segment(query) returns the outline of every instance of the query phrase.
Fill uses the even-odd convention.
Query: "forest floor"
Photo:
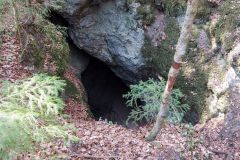
[[[122,159],[126,160],[135,159],[161,159],[165,160],[174,159],[193,159],[234,160],[240,160],[240,140],[235,137],[224,136],[225,125],[224,117],[220,117],[214,118],[204,124],[198,124],[192,127],[186,124],[181,124],[177,125],[167,124],[161,132],[153,142],[145,142],[145,136],[151,128],[152,124],[147,125],[132,129],[128,129],[120,125],[114,124],[104,121],[96,121],[88,116],[86,105],[79,103],[73,99],[69,98],[66,101],[66,106],[65,110],[66,114],[70,115],[69,123],[73,124],[77,127],[76,134],[80,139],[80,143],[71,145],[67,147],[61,142],[57,142],[46,144],[34,153],[34,157],[40,157],[44,159],[52,159],[49,157],[59,157],[56,159]],[[2,40],[2,45],[0,49],[0,80],[6,80],[15,81],[31,75],[31,69],[26,64],[22,64],[20,60],[20,50],[16,38],[11,36],[3,35],[0,37]],[[71,73],[70,70],[66,72],[68,76],[72,76],[72,80],[78,83],[78,78]],[[24,154],[21,159],[31,159],[32,154]]]

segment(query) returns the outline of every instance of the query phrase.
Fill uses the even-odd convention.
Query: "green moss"
[[[199,31],[198,26],[194,25],[192,25],[192,35],[194,39],[197,39],[199,36]]]
[[[199,0],[197,11],[196,18],[200,18],[202,20],[206,19],[210,16],[211,12],[211,6],[208,1],[204,0]]]
[[[224,44],[223,42],[223,46],[226,52],[230,52],[228,51],[232,50],[233,45],[237,37],[234,36],[230,34],[226,35],[228,34],[226,34],[223,40]]]
[[[126,0],[126,5],[128,6],[132,4],[132,3],[136,1],[134,0]]]
[[[227,34],[231,32],[235,29],[240,26],[240,21],[238,18],[238,17],[240,13],[240,5],[236,5],[236,2],[232,0],[226,0],[221,6],[218,10],[219,10],[220,14],[220,19],[219,19],[217,24],[216,25],[213,29],[213,33],[217,40],[217,42],[223,44],[224,47],[226,51],[231,50],[232,48],[233,42],[235,41],[236,37],[232,36],[232,37]]]
[[[154,3],[154,0],[136,0],[141,4],[145,4]]]
[[[153,23],[155,19],[154,14],[154,9],[152,5],[150,4],[142,4],[142,5],[138,7],[137,11],[139,16],[140,16],[140,19],[142,19],[144,25],[149,25]]]
[[[156,8],[161,8],[166,15],[171,16],[177,16],[183,14],[186,9],[186,0],[170,0],[172,1],[166,0],[162,0],[160,4],[156,5],[156,2],[153,0],[127,0],[126,3],[126,5],[127,7],[134,2],[139,3],[140,3],[140,5],[137,10],[138,14],[140,19],[142,19],[143,25],[149,25],[153,23],[155,19],[154,12]]]
[[[65,28],[59,27],[54,25],[46,20],[41,21],[31,25],[27,26],[29,28],[26,28],[27,36],[22,39],[28,39],[27,43],[26,48],[22,57],[24,61],[29,64],[33,63],[32,64],[41,71],[44,67],[44,65],[52,64],[54,64],[56,68],[55,72],[53,73],[60,76],[63,75],[63,74],[68,63],[69,57],[69,48],[68,44],[65,39],[65,32],[66,32]],[[50,67],[49,70],[53,69],[54,71],[54,69]],[[46,63],[47,60],[47,64]]]
[[[58,26],[52,25],[54,24],[48,23],[49,27],[45,27],[44,30],[44,31],[46,35],[50,40],[51,44],[49,49],[51,52],[52,57],[57,66],[57,73],[58,75],[62,75],[64,72],[67,64],[69,60],[69,52],[70,52],[68,44],[66,41],[65,37],[66,33],[66,28]]]
[[[187,1],[185,0],[162,0],[161,2],[161,6],[163,9],[164,13],[168,15],[169,16],[173,16],[175,17],[184,14],[184,13],[186,10],[187,5]],[[210,15],[211,11],[211,8],[209,2],[205,0],[199,0],[199,4],[197,10],[197,17],[202,18],[200,19],[206,18]]]
[[[80,85],[80,89],[77,88],[76,85],[67,79],[63,77],[64,80],[66,81],[65,92],[64,92],[66,97],[70,97],[75,99],[77,101],[81,103],[86,104],[87,102],[87,96],[85,92],[84,87]]]
[[[183,98],[183,103],[187,103],[190,107],[191,105],[191,112],[193,112],[197,113],[198,117],[190,117],[189,119],[196,121],[197,121],[200,119],[202,119],[202,115],[206,109],[206,103],[205,98],[206,98],[208,94],[208,90],[207,85],[208,75],[204,70],[200,68],[196,68],[196,70],[192,73],[191,77],[184,75],[183,71],[180,72],[180,74],[177,79],[176,84],[175,86],[181,90],[185,96],[184,100]],[[185,68],[184,66],[182,70],[184,70]]]
[[[36,41],[35,42],[34,38],[33,36],[29,44],[30,45],[31,51],[33,54],[30,53],[31,57],[32,55],[32,60],[34,64],[35,67],[40,68],[42,65],[43,67],[44,61],[44,54],[42,54],[42,53],[41,49],[42,50],[38,45]]]
[[[207,96],[208,98],[209,91],[207,86],[209,75],[209,67],[204,67],[207,66],[211,66],[207,64],[206,65],[205,59],[206,61],[206,54],[202,51],[199,49],[196,50],[197,47],[196,40],[195,38],[194,41],[189,42],[187,52],[184,58],[187,62],[187,64],[182,66],[182,68],[176,82],[176,87],[180,88],[183,93],[187,96],[183,99],[183,101],[191,106],[191,112],[193,112],[197,113],[198,117],[191,117],[191,119],[195,119],[197,121],[202,119],[203,115],[207,108],[206,107],[206,102],[205,100]],[[191,116],[191,114],[188,115]]]
[[[16,2],[16,11],[19,15],[18,16],[18,20],[20,24],[18,31],[17,37],[20,43],[21,60],[27,64],[41,71],[47,64],[51,64],[50,68],[54,68],[52,64],[56,65],[57,71],[56,71],[58,75],[63,74],[65,68],[67,63],[69,50],[66,42],[65,41],[65,36],[60,30],[62,31],[61,27],[57,27],[51,23],[47,20],[47,16],[50,10],[56,10],[62,8],[60,7],[65,5],[63,0],[58,0],[50,3],[48,8],[41,2],[31,3],[31,6],[29,1],[23,2]],[[6,0],[0,1],[1,4],[0,9],[0,22],[1,26],[0,28],[0,32],[7,32],[13,34],[17,34],[10,26],[14,26],[15,21],[8,21],[8,19],[14,17],[13,13],[9,11],[11,11],[11,4]],[[46,64],[46,59],[50,57],[53,58]],[[25,17],[29,17],[26,23],[20,23],[26,21]]]
[[[140,5],[137,9],[138,16],[139,16],[138,18],[142,20],[143,25],[149,25],[153,23],[155,19],[154,12],[155,7],[154,4],[154,0],[127,0],[126,2],[126,6],[128,9],[129,5],[130,5],[135,2],[136,3],[140,3]]]
[[[167,21],[167,25],[165,29],[165,32],[167,36],[165,40],[162,40],[160,45],[158,47],[154,47],[148,39],[146,38],[144,47],[142,48],[142,52],[145,58],[150,65],[151,66],[162,76],[165,78],[167,78],[168,71],[171,65],[171,64],[175,50],[175,46],[180,33],[179,27],[175,19],[170,19]]]
[[[166,14],[170,16],[177,16],[183,14],[186,9],[187,4],[186,1],[187,0],[162,0],[161,3],[163,9],[165,13]]]
[[[64,80],[66,81],[65,94],[69,97],[79,97],[80,95],[80,93],[76,87],[73,83],[66,79]]]
[[[181,15],[182,13],[183,15],[186,10],[187,5],[187,1],[185,0],[162,0],[161,3],[162,8],[165,13],[166,14],[170,16],[176,16],[174,17]],[[199,4],[197,10],[197,17],[202,18],[200,19],[207,18],[210,14],[211,12],[211,8],[208,1],[204,0],[199,0]]]

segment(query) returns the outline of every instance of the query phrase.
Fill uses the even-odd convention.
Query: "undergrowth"
[[[166,39],[165,39],[161,41],[159,46],[157,47],[152,45],[150,40],[147,38],[145,38],[145,43],[143,47],[142,48],[142,52],[145,59],[149,66],[153,67],[158,74],[159,74],[166,79],[167,77],[168,71],[171,66],[172,59],[175,51],[174,45],[175,46],[177,42],[177,38],[175,37],[179,37],[180,32],[178,24],[177,24],[175,19],[170,19],[166,21],[168,22],[164,31],[167,34]]]
[[[65,69],[68,62],[69,54],[69,48],[67,43],[65,39],[66,35],[66,28],[58,26],[56,26],[47,20],[51,10],[57,10],[61,9],[64,4],[64,0],[55,0],[51,1],[48,5],[44,5],[42,1],[18,0],[0,0],[0,24],[1,22],[0,31],[0,35],[1,32],[13,35],[15,35],[18,40],[19,45],[21,50],[21,59],[24,63],[33,65],[38,70],[43,70],[55,74],[62,75]],[[11,19],[11,21],[8,20]]]
[[[138,3],[140,4],[137,9],[138,15],[140,19],[141,19],[144,26],[146,25],[147,26],[152,24],[155,20],[155,14],[157,9],[165,13],[165,15],[172,17],[176,17],[180,15],[184,14],[184,13],[186,9],[186,4],[187,6],[186,0],[126,0],[126,6],[128,6],[132,4],[133,3]]]
[[[73,135],[73,127],[66,125],[61,117],[64,106],[64,103],[60,97],[59,94],[63,89],[65,85],[65,81],[61,80],[55,76],[49,76],[45,74],[37,74],[30,78],[13,83],[7,82],[3,82],[2,85],[0,95],[0,159],[14,159],[20,154],[26,151],[33,151],[35,147],[39,147],[41,143],[45,143],[51,140],[60,139],[64,141],[68,144],[72,141],[78,141],[78,138]]]
[[[165,88],[166,83],[163,79],[161,82],[153,80],[154,79],[150,79],[144,82],[140,80],[139,84],[133,85],[130,86],[130,91],[126,94],[122,96],[127,99],[127,106],[131,107],[132,109],[127,120],[127,123],[131,120],[136,123],[139,122],[144,121],[142,120],[150,121],[154,120],[159,110],[162,96],[162,94]],[[183,118],[185,113],[189,110],[189,106],[187,104],[183,104],[181,103],[181,99],[183,96],[182,92],[178,89],[174,89],[170,100],[170,109],[168,119],[171,123],[176,123],[181,122]]]
[[[240,26],[240,21],[239,17],[240,13],[240,5],[238,5],[236,0],[225,0],[218,9],[220,13],[220,17],[216,25],[213,29],[213,33],[216,38],[218,43],[222,43],[226,51],[230,51],[232,48],[234,42],[237,37],[238,36],[236,36],[229,34]]]
[[[170,16],[177,16],[181,14],[183,14],[186,9],[186,0],[162,0],[161,3],[162,8],[163,8],[165,13]]]

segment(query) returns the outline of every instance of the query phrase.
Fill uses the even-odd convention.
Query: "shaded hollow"
[[[99,120],[100,118],[120,124],[124,124],[129,114],[130,110],[125,104],[126,100],[122,98],[122,95],[126,93],[129,89],[122,81],[119,77],[116,76],[106,64],[97,59],[92,57],[87,68],[82,74],[82,81],[84,85],[86,91],[88,95],[88,101],[91,110],[96,120]]]
[[[67,41],[69,44],[71,58],[70,56],[70,64],[77,69],[77,73],[83,84],[88,96],[88,103],[93,114],[96,120],[99,120],[100,117],[109,121],[115,122],[119,124],[124,124],[127,118],[131,108],[127,108],[125,104],[125,100],[121,96],[130,89],[122,82],[122,80],[115,75],[109,68],[107,65],[97,59],[92,57],[82,50],[78,49],[73,42],[70,37],[67,37]],[[67,21],[59,14],[51,10],[50,16],[48,18],[53,24],[58,25],[64,27],[68,27],[69,25]]]

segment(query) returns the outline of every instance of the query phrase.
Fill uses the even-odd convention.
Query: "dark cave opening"
[[[87,68],[82,74],[82,81],[84,85],[86,91],[88,95],[88,101],[91,110],[96,120],[102,119],[106,119],[115,123],[124,125],[127,119],[130,109],[126,105],[126,100],[121,96],[126,93],[129,89],[125,83],[118,77],[114,74],[108,66],[99,60],[95,58],[91,57]]]
[[[69,25],[68,21],[65,19],[64,18],[64,17],[55,11],[51,10],[53,11],[50,11],[48,18],[49,21],[55,25],[63,27],[66,27],[66,29]]]

